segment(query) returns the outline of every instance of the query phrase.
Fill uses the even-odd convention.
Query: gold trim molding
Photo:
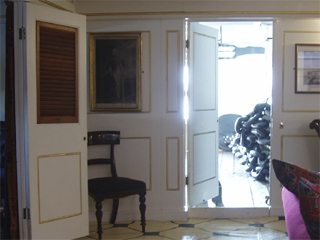
[[[284,15],[282,14],[289,15],[319,15],[320,11],[194,11],[196,12],[188,11],[190,12],[184,11],[178,11],[174,12],[126,12],[104,13],[80,13],[89,17],[92,16],[139,16],[139,15],[143,16],[162,15],[167,15],[165,16],[172,15]]]
[[[46,4],[60,10],[68,11],[69,12],[73,12],[52,2],[47,0],[39,0],[39,2]]]
[[[149,110],[147,111],[143,111],[143,100],[142,103],[142,109],[141,113],[150,113],[151,111],[151,84],[152,86],[151,77],[151,31],[141,31],[142,35],[141,40],[142,38],[142,45],[143,43],[143,34],[148,34],[149,36],[148,41],[149,46],[148,51],[149,51],[148,55],[149,65],[149,73],[148,77],[149,83],[149,90],[148,88],[149,94]],[[141,56],[141,62],[143,63],[143,46],[141,46],[142,55]],[[142,98],[143,96],[143,87],[142,85],[141,92]],[[143,80],[143,74],[142,76],[142,82]],[[142,71],[143,69],[143,65],[142,66]]]
[[[195,166],[195,160],[194,162],[195,157],[194,152],[195,146],[195,142],[194,137],[203,135],[202,136],[206,134],[214,134],[215,140],[216,142],[216,136],[217,132],[215,131],[208,131],[206,132],[196,133],[192,135],[193,141],[193,150],[192,163],[193,167],[192,165],[193,170],[192,175],[193,173],[192,182],[193,186],[195,186],[202,183],[209,181],[218,177],[218,169],[215,169],[215,176],[209,178],[198,182],[195,182],[194,172]],[[217,149],[214,150],[217,151]],[[218,159],[217,160],[218,162]]]
[[[37,181],[38,187],[38,206],[39,224],[40,224],[54,221],[68,218],[76,216],[82,215],[82,190],[81,171],[81,152],[75,152],[73,153],[65,153],[57,154],[41,155],[37,156],[37,177],[38,183]],[[42,158],[52,157],[63,156],[69,156],[72,155],[78,155],[79,157],[79,169],[80,193],[80,212],[74,214],[62,216],[63,217],[54,218],[47,220],[41,220],[41,216],[40,199],[40,181],[39,176],[40,178],[39,171],[39,159]]]
[[[281,152],[280,154],[281,158],[279,159],[283,159],[283,152],[284,138],[298,138],[302,137],[306,138],[307,137],[311,137],[318,138],[318,136],[316,135],[281,135]]]
[[[150,113],[152,105],[151,104],[151,87],[152,83],[151,78],[151,52],[151,31],[147,31],[145,30],[140,32],[141,34],[141,82],[141,111],[137,112],[130,112],[133,113],[139,113],[137,114],[146,113]],[[143,88],[144,74],[143,76],[144,71],[143,58],[144,54],[143,49],[143,38],[144,34],[148,34],[148,51],[149,51],[147,55],[149,67],[148,68],[149,73],[147,77],[148,77],[149,86],[148,93],[148,102],[149,100],[148,107],[149,109],[146,111],[143,110],[144,103],[143,98],[144,86]],[[86,114],[96,114],[94,115],[101,114],[116,114],[129,113],[127,112],[115,112],[93,111],[89,110]],[[90,86],[90,95],[92,90]],[[90,64],[92,64],[91,62],[90,60]],[[90,102],[92,101],[90,98]]]
[[[180,55],[180,31],[178,30],[167,30],[166,33],[166,112],[169,113],[179,113],[180,111],[180,76],[181,78],[180,69],[181,62]],[[178,109],[174,111],[171,110],[170,112],[169,107],[169,34],[171,33],[176,33],[177,37],[177,47],[176,45],[177,51],[177,70],[176,68],[177,74],[177,80],[176,78],[177,84],[177,89],[178,105]]]
[[[166,137],[166,190],[169,191],[179,191],[180,189],[180,138],[178,137]],[[169,155],[168,147],[169,145],[169,140],[177,140],[177,171],[176,175],[177,179],[177,188],[169,188],[169,157],[168,159]]]

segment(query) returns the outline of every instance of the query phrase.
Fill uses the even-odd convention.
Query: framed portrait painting
[[[119,33],[90,33],[90,101],[91,111],[98,112],[141,112],[141,33],[133,32],[123,32]]]
[[[295,93],[320,93],[320,44],[295,44],[296,57],[295,62]]]

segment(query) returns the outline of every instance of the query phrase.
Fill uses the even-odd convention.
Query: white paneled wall
[[[184,164],[183,153],[184,136],[183,103],[182,69],[183,63],[183,34],[184,20],[144,20],[120,21],[88,20],[87,25],[88,32],[120,32],[133,31],[142,33],[142,111],[138,113],[88,113],[88,131],[105,130],[121,130],[121,140],[120,145],[115,147],[115,153],[118,175],[137,179],[145,181],[147,185],[147,194],[146,199],[147,209],[146,216],[147,220],[161,220],[186,219],[187,215],[184,211],[184,179],[183,168]],[[140,216],[138,208],[138,196],[121,199],[118,214],[117,220],[139,220]],[[104,215],[103,220],[108,221],[111,208],[110,201],[105,201],[103,208]],[[89,177],[101,175],[101,169],[89,169]],[[90,220],[94,220],[94,202],[90,198]],[[89,148],[89,156],[94,154]]]
[[[273,94],[272,98],[273,104],[273,127],[271,143],[271,158],[279,159],[299,165],[303,167],[317,171],[320,171],[320,159],[319,155],[320,143],[319,139],[316,135],[316,131],[309,128],[309,125],[312,120],[320,118],[320,98],[318,94],[295,93],[295,44],[320,44],[320,20],[308,18],[280,19],[274,23],[274,43],[273,80]],[[272,206],[270,215],[280,215],[282,210],[281,189],[280,184],[276,178],[273,171],[271,171],[270,194]],[[283,128],[280,127],[280,123],[283,123]]]

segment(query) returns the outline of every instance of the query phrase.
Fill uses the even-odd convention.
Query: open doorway
[[[219,173],[220,193],[218,197],[199,205],[198,207],[224,207],[228,208],[268,207],[269,191],[270,132],[271,112],[272,72],[272,22],[266,21],[255,21],[235,22],[199,22],[202,24],[219,30],[218,53],[219,57],[218,64],[218,104],[219,126]]]

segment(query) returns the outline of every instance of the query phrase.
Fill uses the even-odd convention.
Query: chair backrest
[[[111,165],[111,173],[112,177],[117,177],[116,166],[115,168],[114,149],[114,145],[116,144],[120,144],[120,131],[95,131],[91,132],[88,132],[88,146],[101,145],[110,145],[110,155],[104,158],[102,158],[88,159],[88,165],[107,164]]]
[[[91,131],[93,132],[88,132],[88,146],[95,145],[109,145],[120,144],[120,131]]]
[[[312,121],[309,126],[311,130],[312,129],[315,129],[317,133],[319,138],[320,138],[320,119],[316,119]]]

